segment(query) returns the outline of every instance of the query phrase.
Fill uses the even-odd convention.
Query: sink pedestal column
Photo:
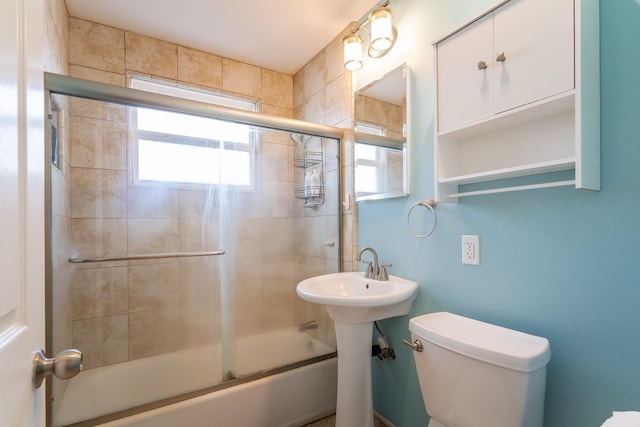
[[[372,395],[371,362],[372,330],[373,322],[355,323],[344,323],[335,321],[338,357],[338,382],[336,416],[336,427],[373,427],[373,410]]]

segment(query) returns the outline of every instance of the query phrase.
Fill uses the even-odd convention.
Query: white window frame
[[[376,191],[372,192],[359,191],[356,187],[356,197],[365,196],[375,194],[379,194],[386,186],[384,170],[386,169],[386,157],[380,148],[369,144],[363,144],[375,148],[376,159],[371,159],[355,158],[355,169],[359,166],[371,167],[375,168],[376,174]],[[356,122],[356,131],[381,136],[386,136],[386,128],[379,125],[362,122]],[[357,142],[355,144],[362,144]]]
[[[138,141],[143,140],[148,140],[172,144],[184,144],[202,147],[209,147],[218,149],[222,146],[226,150],[232,150],[248,152],[250,161],[249,170],[250,176],[248,185],[235,185],[240,188],[250,190],[255,189],[257,177],[257,145],[258,133],[254,130],[250,131],[249,143],[236,143],[219,139],[170,134],[138,129],[138,108],[130,108],[130,127],[132,183],[136,185],[166,185],[190,188],[212,185],[216,185],[220,183],[199,183],[175,181],[145,180],[139,180],[139,152]],[[256,101],[239,98],[204,90],[199,88],[167,81],[132,75],[129,79],[129,87],[140,90],[222,106],[249,111],[257,111],[259,105]]]

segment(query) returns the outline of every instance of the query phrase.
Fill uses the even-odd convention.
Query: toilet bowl
[[[550,359],[549,343],[547,339],[445,312],[427,314],[412,318],[409,325],[413,342],[420,341],[424,351],[414,350],[414,355],[420,386],[426,409],[431,418],[428,427],[542,427],[547,364]]]

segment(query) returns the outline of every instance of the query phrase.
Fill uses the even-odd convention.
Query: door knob
[[[503,51],[499,51],[496,55],[496,61],[499,62],[503,62],[506,60],[506,56],[504,52]]]
[[[34,388],[39,388],[43,382],[44,378],[52,374],[61,379],[67,379],[76,375],[82,371],[83,365],[83,357],[82,352],[76,349],[68,349],[61,352],[54,358],[47,358],[43,350],[37,351],[33,359],[33,370],[32,381]]]

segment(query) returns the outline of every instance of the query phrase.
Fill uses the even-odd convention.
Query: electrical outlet
[[[462,235],[462,263],[465,264],[476,265],[480,265],[480,255],[479,236],[475,235]]]

